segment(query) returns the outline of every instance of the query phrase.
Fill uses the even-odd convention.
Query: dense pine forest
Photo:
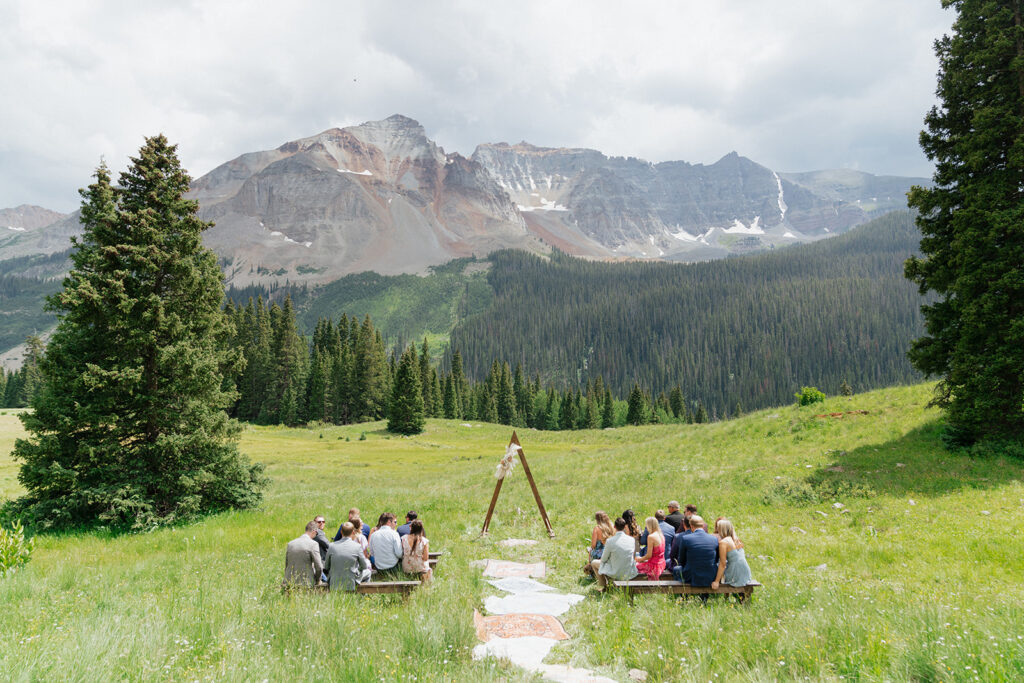
[[[919,234],[908,211],[886,215],[839,237],[779,251],[698,264],[589,262],[557,253],[547,259],[516,251],[496,252],[485,263],[466,258],[437,268],[427,277],[356,274],[317,289],[284,285],[267,288],[229,289],[226,310],[235,323],[231,344],[244,361],[230,378],[240,393],[234,416],[250,421],[293,424],[314,420],[348,423],[388,417],[398,362],[406,348],[414,346],[425,415],[494,421],[552,429],[670,420],[720,419],[747,410],[788,403],[802,385],[816,386],[831,394],[920,380],[905,351],[921,331],[920,295],[902,276],[903,261],[916,251]],[[32,363],[0,380],[0,402],[7,406],[25,405],[34,387]]]
[[[654,395],[680,385],[688,403],[700,402],[715,416],[789,402],[801,385],[815,385],[833,395],[845,381],[857,391],[922,379],[905,357],[911,341],[921,333],[920,295],[902,274],[904,260],[917,251],[919,235],[909,212],[896,212],[870,222],[842,236],[766,254],[696,264],[640,263],[615,264],[590,262],[561,255],[546,259],[510,250],[493,254],[488,278],[496,296],[486,312],[467,318],[451,331],[451,348],[460,350],[468,377],[482,378],[496,358],[519,364],[546,383],[579,389],[600,376],[615,394],[625,395],[635,383]]]

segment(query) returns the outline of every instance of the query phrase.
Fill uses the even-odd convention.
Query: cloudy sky
[[[269,148],[334,127],[403,114],[416,118],[444,149],[470,155],[477,143],[525,140],[539,145],[589,147],[614,155],[710,164],[732,150],[781,172],[846,167],[882,174],[930,175],[931,168],[916,144],[924,113],[934,102],[936,63],[931,43],[950,28],[952,17],[936,0],[738,0],[478,2],[205,0],[197,2],[0,0],[0,208],[29,203],[67,212],[77,207],[77,195],[102,157],[116,172],[147,136],[161,131],[177,144],[184,164],[195,177],[242,153]]]

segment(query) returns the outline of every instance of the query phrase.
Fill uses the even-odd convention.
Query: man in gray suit
[[[342,539],[331,544],[328,551],[325,566],[331,591],[339,590],[346,591],[355,591],[357,584],[369,581],[371,574],[369,561],[363,552],[360,544],[354,540],[357,531],[353,523],[347,522],[342,525],[341,531]]]
[[[601,558],[592,561],[591,565],[597,581],[597,588],[599,592],[604,590],[609,579],[616,580],[630,580],[638,575],[634,551],[635,547],[635,540],[625,533],[626,521],[620,517],[615,520],[614,525],[616,533],[605,541],[605,547]]]
[[[319,528],[316,522],[311,521],[306,525],[305,532],[296,539],[287,544],[284,586],[295,586],[312,587],[316,585],[322,573],[323,568],[318,545],[314,539]]]

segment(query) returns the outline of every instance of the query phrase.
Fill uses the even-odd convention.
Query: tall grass
[[[616,514],[629,506],[646,516],[672,498],[698,504],[704,517],[730,516],[744,541],[755,578],[764,584],[748,607],[644,595],[631,608],[621,595],[590,596],[563,619],[572,638],[556,647],[549,660],[584,665],[621,680],[632,666],[649,671],[649,680],[770,680],[781,678],[896,680],[1018,680],[1024,677],[1024,534],[1024,463],[1003,458],[975,459],[941,450],[939,415],[924,408],[931,387],[922,385],[829,400],[822,406],[778,408],[722,423],[574,432],[518,431],[557,535],[547,540],[527,483],[518,468],[504,485],[488,538],[477,536],[494,484],[493,469],[511,434],[508,427],[431,420],[425,433],[412,439],[389,436],[380,424],[300,429],[247,427],[241,448],[267,466],[273,482],[262,510],[213,516],[195,525],[134,536],[95,532],[40,537],[31,563],[0,586],[0,677],[7,679],[284,680],[305,677],[329,680],[518,680],[526,674],[505,662],[472,662],[472,612],[492,590],[468,562],[485,557],[548,561],[548,582],[562,590],[588,590],[580,575],[594,509]],[[318,512],[335,528],[352,505],[372,524],[380,511],[419,510],[433,548],[447,551],[432,586],[409,597],[280,595],[284,545]],[[17,496],[16,465],[0,454],[0,495]],[[0,453],[7,453],[20,428],[14,415],[0,415]],[[537,538],[533,548],[501,548],[495,541],[509,537]],[[815,414],[867,409],[868,414],[818,419]]]

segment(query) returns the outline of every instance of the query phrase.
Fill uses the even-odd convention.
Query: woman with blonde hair
[[[745,558],[744,544],[736,536],[734,526],[729,520],[722,518],[716,522],[715,531],[720,540],[718,545],[719,557],[718,571],[716,578],[712,583],[712,589],[717,590],[720,585],[726,585],[739,587],[744,586],[751,581],[751,574],[749,566]]]
[[[652,580],[659,580],[666,566],[665,557],[665,540],[656,517],[647,517],[645,523],[647,534],[646,554],[637,558],[637,570],[645,574]]]
[[[604,549],[604,545],[608,538],[612,536],[615,532],[609,517],[604,511],[600,510],[595,513],[595,518],[596,524],[592,531],[588,562],[584,568],[584,572],[588,574],[592,574],[592,561],[601,559]]]

